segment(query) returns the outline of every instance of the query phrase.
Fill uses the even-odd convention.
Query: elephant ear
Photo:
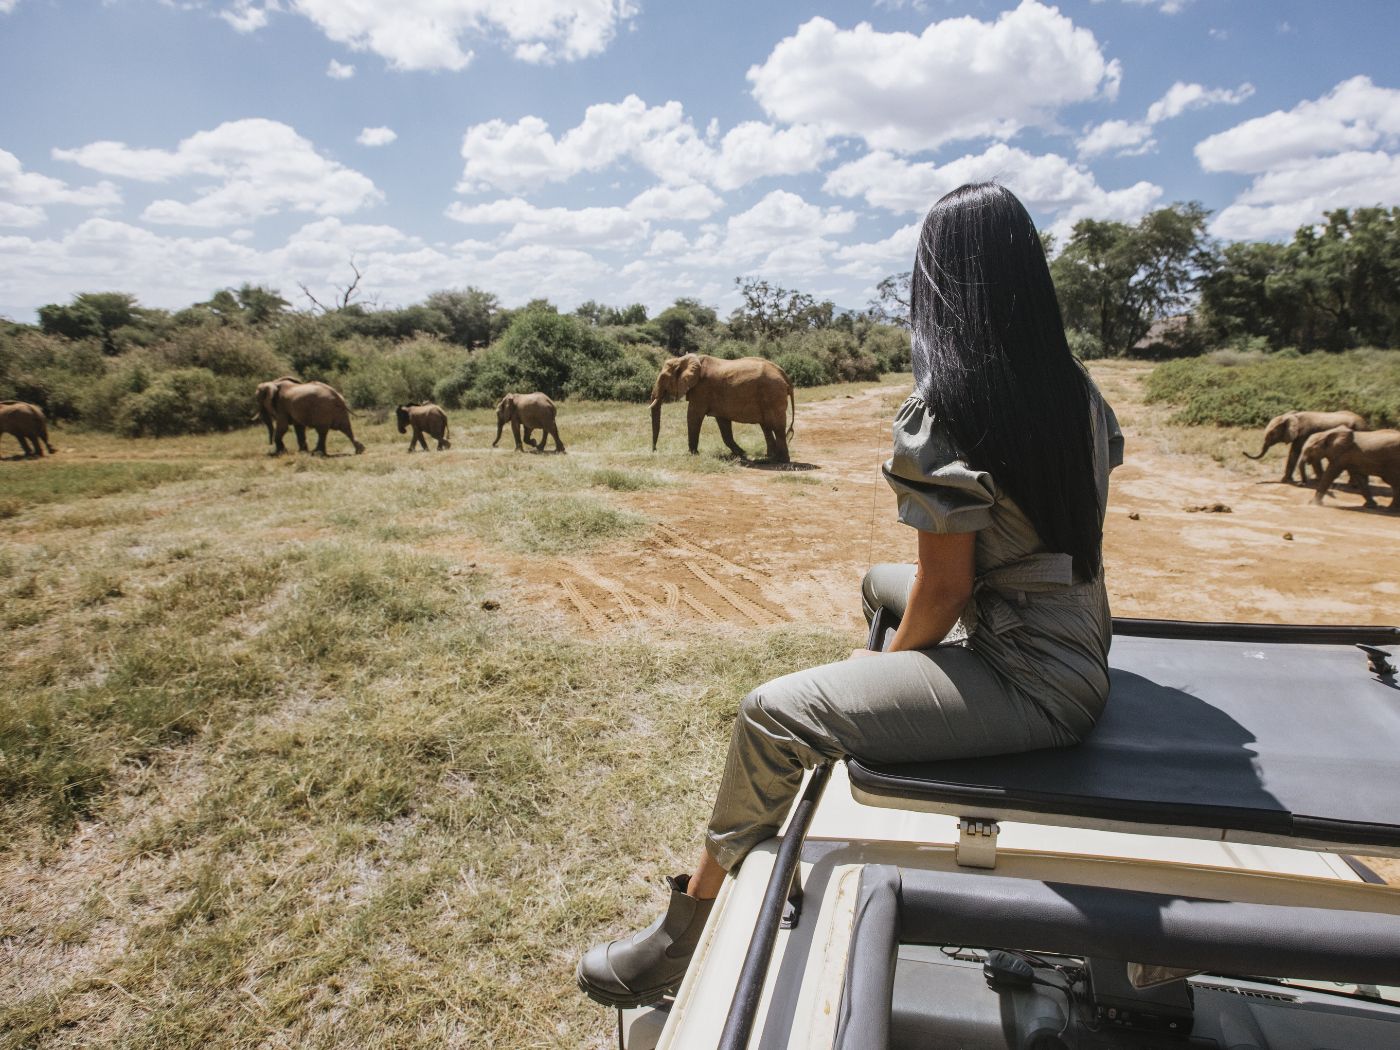
[[[702,365],[700,355],[692,354],[682,370],[677,382],[678,391],[680,395],[687,395],[700,379],[702,374]]]

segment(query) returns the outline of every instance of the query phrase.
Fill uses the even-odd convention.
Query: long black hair
[[[1071,554],[1078,575],[1091,578],[1100,568],[1102,529],[1095,473],[1088,375],[1071,355],[1043,246],[1028,211],[1010,191],[994,182],[961,186],[934,204],[922,224],[911,283],[912,362],[916,389],[970,467],[990,472],[1031,521],[1047,550]]]

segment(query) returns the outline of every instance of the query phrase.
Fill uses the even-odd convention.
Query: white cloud
[[[1367,76],[1357,76],[1341,83],[1320,99],[1301,102],[1289,111],[1280,110],[1247,121],[1205,139],[1195,146],[1195,154],[1205,171],[1252,173],[1266,172],[1287,163],[1346,150],[1366,150],[1381,145],[1393,145],[1400,134],[1400,90],[1375,86]]]
[[[1111,152],[1117,155],[1137,155],[1147,152],[1155,146],[1150,124],[1144,121],[1129,121],[1114,119],[1090,127],[1076,143],[1079,155],[1087,158]]]
[[[1287,111],[1277,111],[1242,123],[1198,143],[1194,151],[1204,170],[1254,174],[1253,183],[1215,217],[1210,229],[1221,237],[1256,239],[1289,235],[1301,226],[1321,221],[1326,210],[1391,204],[1400,199],[1400,156],[1394,151],[1400,144],[1400,90],[1378,87],[1365,76],[1346,80],[1318,100],[1306,100]]]
[[[900,228],[882,240],[842,246],[833,253],[833,257],[838,263],[837,272],[875,281],[892,272],[910,269],[917,244],[921,222],[915,222]]]
[[[1113,152],[1119,155],[1138,155],[1154,149],[1157,143],[1152,137],[1152,128],[1163,121],[1174,118],[1187,111],[1220,104],[1237,105],[1255,94],[1253,85],[1245,82],[1236,89],[1207,89],[1203,85],[1178,81],[1173,84],[1163,96],[1150,105],[1143,121],[1110,120],[1091,127],[1076,143],[1080,156],[1085,158]]]
[[[679,230],[661,230],[654,236],[646,254],[650,256],[656,256],[673,255],[685,251],[689,243],[686,237]]]
[[[331,59],[326,70],[326,76],[332,79],[341,80],[350,79],[355,75],[356,67],[352,64],[342,63],[335,59]]]
[[[383,126],[377,127],[365,127],[360,133],[356,140],[361,145],[369,147],[378,147],[390,144],[397,139],[397,134],[390,128]]]
[[[503,189],[560,181],[630,160],[669,183],[707,182],[721,189],[732,189],[760,177],[795,174],[815,170],[829,154],[823,133],[809,126],[779,128],[760,122],[742,122],[720,138],[714,121],[702,136],[676,100],[652,107],[634,94],[617,103],[601,103],[588,106],[580,123],[555,138],[546,122],[531,114],[511,124],[497,119],[469,127],[464,136],[461,151],[465,164],[459,191],[473,192],[488,188]]]
[[[631,244],[645,237],[649,231],[648,222],[624,207],[590,207],[575,209],[558,207],[542,208],[517,197],[472,205],[455,202],[446,210],[448,217],[468,225],[504,225],[509,227],[503,238],[505,245],[537,244],[560,246],[574,245],[578,246]]]
[[[0,0],[0,14],[8,14],[12,12],[17,4],[19,0]]]
[[[1007,186],[1032,210],[1050,214],[1060,232],[1082,217],[1134,221],[1156,204],[1163,192],[1160,186],[1143,181],[1119,190],[1104,190],[1091,170],[1056,154],[1037,155],[997,142],[980,154],[966,155],[940,165],[930,162],[912,162],[885,151],[875,151],[830,171],[823,188],[834,195],[864,198],[869,204],[899,213],[923,213],[946,192],[966,183],[992,180]]]
[[[723,205],[722,199],[710,189],[701,185],[694,184],[682,187],[657,186],[641,192],[627,205],[630,211],[641,218],[682,221],[706,219]]]
[[[846,31],[824,18],[813,18],[776,45],[765,61],[747,71],[754,96],[772,118],[788,124],[814,124],[828,134],[862,137],[873,148],[907,152],[930,149],[950,141],[987,137],[1007,138],[1026,127],[1051,127],[1061,106],[1097,98],[1115,98],[1121,72],[1118,62],[1106,59],[1092,33],[1036,0],[1026,0],[991,23],[964,16],[930,24],[921,34],[879,32],[866,22]]]
[[[533,63],[574,60],[602,53],[620,28],[637,13],[633,0],[397,0],[392,5],[369,0],[290,0],[283,8],[311,20],[329,39],[358,51],[374,52],[398,70],[461,70],[474,56],[466,41],[503,41],[518,59]],[[239,29],[260,17],[266,22],[265,9],[278,6],[270,3],[257,8],[250,0],[237,0],[222,15]]]
[[[27,172],[18,158],[5,150],[0,150],[0,226],[27,227],[42,224],[47,218],[44,205],[72,205],[90,208],[99,208],[117,204],[122,198],[113,183],[103,181],[91,187],[71,187],[61,180],[33,172]]]
[[[250,0],[239,0],[219,13],[219,17],[240,33],[250,33],[264,27],[268,21],[268,8],[255,6]]]
[[[54,149],[54,158],[70,161],[102,173],[141,181],[160,182],[196,176],[217,180],[213,186],[200,186],[193,201],[161,199],[148,206],[142,216],[148,221],[206,227],[232,225],[285,210],[325,215],[347,214],[382,200],[382,195],[369,178],[322,155],[290,126],[275,121],[254,118],[228,122],[183,140],[174,150],[136,149],[119,142],[104,141],[73,149]]]
[[[744,212],[729,217],[723,225],[712,224],[704,228],[677,261],[687,266],[726,274],[747,271],[783,279],[800,276],[808,283],[826,278],[826,259],[840,245],[831,237],[853,231],[858,215],[840,207],[820,207],[787,190],[773,190]]]

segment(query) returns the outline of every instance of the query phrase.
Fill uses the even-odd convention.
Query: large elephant
[[[496,407],[498,426],[497,435],[491,446],[496,447],[500,441],[505,424],[509,421],[517,451],[523,451],[520,428],[524,427],[524,442],[540,451],[544,450],[547,438],[552,436],[556,452],[562,453],[566,451],[558,432],[556,422],[557,409],[553,401],[545,394],[537,392],[528,394],[507,394],[501,398]],[[534,429],[542,431],[537,445],[531,433]]]
[[[32,456],[42,457],[44,448],[52,455],[55,451],[49,440],[46,419],[41,408],[30,403],[16,400],[0,401],[0,435],[7,433],[13,434],[20,445],[26,459]]]
[[[356,454],[363,453],[365,446],[354,437],[347,403],[339,392],[323,382],[302,382],[290,376],[259,384],[257,391],[260,418],[267,424],[274,456],[285,452],[283,438],[289,426],[295,429],[299,451],[307,451],[305,432],[308,427],[317,431],[318,441],[315,453],[325,456],[327,433],[333,430],[342,433],[351,441]]]
[[[737,457],[748,458],[744,450],[735,442],[732,423],[759,424],[764,434],[769,462],[789,463],[787,438],[792,436],[793,426],[788,423],[789,403],[795,425],[795,399],[793,385],[781,368],[766,359],[751,357],[730,360],[692,353],[666,361],[653,387],[650,406],[654,452],[658,442],[662,404],[684,397],[688,403],[688,440],[690,453],[697,453],[703,419],[713,415],[725,444]]]
[[[420,443],[424,451],[428,450],[424,432],[435,438],[437,450],[449,449],[451,445],[448,436],[449,425],[446,413],[436,404],[422,403],[417,405],[400,405],[396,407],[396,421],[399,434],[405,434],[411,425],[413,433],[408,450],[411,454]]]
[[[1257,455],[1243,454],[1248,458],[1259,460],[1275,444],[1290,443],[1290,449],[1282,482],[1291,484],[1295,467],[1298,462],[1304,442],[1313,434],[1340,426],[1363,431],[1367,425],[1363,417],[1350,411],[1325,412],[1295,411],[1282,414],[1273,418],[1266,428],[1262,449]]]
[[[1320,503],[1339,474],[1346,470],[1360,480],[1360,489],[1369,506],[1373,504],[1367,475],[1379,475],[1392,489],[1392,498],[1388,510],[1400,512],[1400,430],[1353,431],[1344,427],[1339,427],[1325,434],[1317,444],[1318,454],[1327,461],[1327,468],[1319,480],[1314,497],[1314,503]]]

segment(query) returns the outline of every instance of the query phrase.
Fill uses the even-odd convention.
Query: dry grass
[[[577,994],[571,975],[577,953],[600,934],[639,922],[656,907],[658,876],[685,867],[696,845],[734,708],[746,689],[772,675],[841,655],[853,639],[788,629],[735,635],[719,628],[579,641],[550,613],[522,607],[493,565],[506,552],[623,544],[647,522],[612,502],[615,493],[686,481],[692,473],[733,469],[711,427],[701,457],[686,456],[678,411],[653,456],[645,409],[581,404],[562,422],[568,456],[487,449],[495,424],[486,412],[454,420],[454,451],[408,457],[390,426],[361,426],[364,457],[266,459],[257,433],[143,443],[69,433],[53,460],[3,464],[10,517],[0,547],[0,612],[7,636],[0,667],[0,1047],[608,1046],[612,1017]]]

